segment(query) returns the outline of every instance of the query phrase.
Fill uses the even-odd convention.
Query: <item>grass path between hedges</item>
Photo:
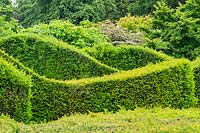
[[[195,108],[193,109],[178,110],[166,109],[154,108],[156,109],[145,109],[141,108],[134,111],[128,111],[122,110],[114,114],[112,113],[91,113],[87,115],[79,114],[73,115],[69,117],[64,117],[56,121],[47,123],[39,124],[34,124],[26,125],[22,123],[18,123],[12,120],[7,117],[3,116],[0,117],[0,132],[3,133],[44,133],[69,133],[73,132],[78,133],[82,133],[86,132],[93,133],[93,132],[98,133],[113,133],[117,132],[122,133],[130,133],[135,132],[133,133],[150,132],[167,132],[178,133],[176,132],[185,133],[190,133],[200,132],[200,109]]]

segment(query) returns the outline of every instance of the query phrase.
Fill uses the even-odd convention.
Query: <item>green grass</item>
[[[26,125],[22,123],[18,123],[12,120],[7,117],[3,116],[0,117],[0,131],[4,133],[10,132],[25,133],[29,132],[40,133],[74,132],[77,133],[90,132],[105,133],[118,132],[122,133],[127,132],[127,133],[156,132],[166,133],[171,132],[177,133],[178,132],[183,133],[192,132],[192,133],[196,132],[200,132],[200,109],[195,108],[193,109],[182,110],[162,109],[158,108],[150,109],[146,109],[140,108],[133,111],[128,111],[122,110],[114,114],[112,113],[91,113],[87,115],[83,115],[78,114],[68,117],[64,117],[56,121],[48,123],[38,124],[34,124]]]

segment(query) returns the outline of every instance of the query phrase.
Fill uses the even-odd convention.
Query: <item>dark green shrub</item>
[[[194,84],[193,75],[192,71],[190,67],[189,61],[183,60],[171,60],[173,61],[164,62],[159,64],[147,66],[142,68],[97,78],[84,79],[80,80],[62,81],[58,81],[46,79],[38,77],[34,77],[33,82],[33,95],[32,102],[33,120],[38,121],[43,121],[44,119],[48,121],[57,119],[62,116],[68,114],[68,115],[75,112],[81,112],[83,113],[88,111],[97,112],[106,110],[111,111],[116,111],[123,107],[126,109],[133,109],[137,107],[153,107],[157,106],[161,107],[182,108],[187,108],[195,105],[196,103],[194,95]]]
[[[77,79],[89,77],[101,76],[112,73],[118,71],[105,65],[103,65],[93,58],[75,48],[55,39],[49,37],[41,36],[33,34],[19,34],[4,38],[4,39],[0,40],[0,48],[10,55],[17,59],[21,62],[27,67],[31,68],[37,73],[45,76],[49,78],[53,78],[62,80],[71,79]]]
[[[32,116],[31,109],[31,104],[30,100],[31,96],[31,77],[25,74],[24,72],[20,71],[10,63],[9,63],[2,58],[0,56],[0,113],[7,114],[11,116],[11,118],[13,118],[18,121],[29,122]]]
[[[195,86],[195,95],[198,99],[198,105],[200,105],[200,99],[199,101],[200,97],[200,58],[198,58],[192,62],[193,70],[194,74]]]
[[[148,48],[145,48],[141,46],[123,46],[115,47],[111,45],[106,45],[108,46],[101,45],[103,46],[97,46],[90,48],[86,49],[86,52],[89,52],[87,53],[103,63],[109,66],[122,70],[129,70],[135,68],[142,67],[150,63],[155,63],[167,60],[171,59],[170,58],[170,57],[166,55],[155,51]]]

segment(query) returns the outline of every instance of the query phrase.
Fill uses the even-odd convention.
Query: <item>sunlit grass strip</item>
[[[196,108],[177,110],[167,108],[163,109],[159,108],[150,109],[138,108],[133,111],[129,111],[121,110],[114,114],[109,112],[103,113],[89,113],[88,115],[80,114],[73,115],[68,117],[64,117],[56,121],[47,123],[39,124],[34,124],[26,125],[22,123],[18,123],[12,120],[7,117],[3,116],[0,117],[0,130],[3,132],[19,132],[23,133],[28,132],[32,133],[39,132],[52,132],[56,133],[61,132],[97,132],[101,133],[106,132],[117,132],[115,133],[128,132],[140,133],[143,132],[200,132],[200,110]]]

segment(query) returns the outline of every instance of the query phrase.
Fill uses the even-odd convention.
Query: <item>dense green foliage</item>
[[[56,81],[42,78],[38,77],[33,79],[33,91],[34,95],[32,101],[33,121],[53,120],[57,119],[62,116],[66,114],[70,114],[76,112],[85,112],[89,111],[94,112],[98,112],[107,110],[110,111],[117,111],[122,107],[126,109],[133,109],[137,107],[151,107],[158,106],[162,107],[183,108],[187,108],[195,105],[196,103],[194,96],[194,83],[192,71],[190,67],[189,62],[185,60],[175,60],[166,62],[141,68],[130,71],[123,72],[115,74],[97,78],[85,79],[80,80],[62,81]]]
[[[162,0],[162,1],[158,3],[156,7],[156,11],[154,13],[154,18],[152,24],[152,28],[148,29],[144,29],[147,38],[148,46],[161,50],[167,53],[168,54],[178,57],[184,57],[192,59],[195,58],[193,52],[198,46],[199,48],[200,40],[199,36],[200,28],[199,13],[200,4],[198,0],[187,0],[185,5],[180,5],[177,9],[173,9],[169,8],[164,0]]]
[[[29,0],[17,0],[18,3],[21,3],[17,6],[16,7],[16,11],[18,12],[18,16],[20,21],[22,25],[27,26],[34,25],[32,24],[44,23],[48,22],[53,19],[65,19],[69,20],[74,23],[78,23],[83,20],[87,20],[87,19],[94,22],[101,21],[107,19],[115,19],[120,17],[125,14],[126,14],[127,10],[126,8],[128,3],[127,0],[123,1],[119,0],[105,0],[107,1],[99,0],[67,0],[69,1],[63,0],[55,0],[49,1],[45,0],[37,0],[33,1]],[[120,12],[117,10],[120,9]]]
[[[127,29],[129,31],[135,32],[139,32],[141,28],[151,28],[151,26],[152,18],[149,16],[139,17],[131,16],[129,13],[128,16],[121,18],[120,19],[117,23],[117,25],[118,25],[123,28]]]
[[[8,114],[12,118],[13,118],[18,121],[29,122],[32,116],[31,111],[31,104],[30,100],[31,96],[31,77],[25,74],[21,71],[20,71],[10,63],[9,63],[1,58],[0,59],[0,105],[0,113]]]
[[[111,45],[100,45],[90,48],[86,49],[86,51],[87,53],[103,63],[109,66],[116,68],[120,70],[128,70],[136,68],[145,66],[148,64],[152,63],[156,63],[164,61],[171,59],[170,57],[166,55],[155,51],[148,48],[145,48],[141,46],[127,46],[123,45],[116,47],[115,47]]]
[[[0,116],[0,129],[3,133],[5,132],[14,133],[18,132],[23,133],[54,133],[67,132],[65,133],[71,132],[75,133],[84,132],[96,132],[101,133],[106,132],[123,133],[121,132],[129,133],[133,132],[135,133],[158,132],[162,133],[165,132],[169,133],[174,132],[185,132],[190,133],[195,132],[200,132],[200,123],[199,119],[200,111],[198,108],[185,109],[179,110],[165,108],[165,109],[158,108],[150,109],[137,108],[133,111],[129,111],[121,110],[119,112],[115,113],[106,112],[102,113],[92,113],[91,111],[89,115],[79,114],[73,115],[68,117],[64,117],[56,121],[47,123],[37,124],[32,124],[26,125],[22,123],[17,122],[5,116]]]
[[[98,45],[98,44],[107,42],[107,39],[97,28],[93,27],[87,27],[87,24],[90,22],[86,23],[82,22],[82,26],[76,26],[71,23],[67,21],[55,20],[57,21],[52,21],[48,24],[40,24],[28,29],[24,30],[24,32],[28,32],[46,35],[52,36],[56,38],[64,41],[79,48],[88,47],[90,47],[94,45]]]
[[[129,7],[129,12],[133,15],[146,15],[151,14],[154,10],[154,6],[158,0],[135,0],[133,5],[132,3]],[[185,3],[185,0],[165,0],[170,7],[175,8],[178,6],[179,2],[183,4]]]
[[[168,106],[176,108],[186,108],[194,105],[193,92],[193,81],[190,69],[187,61],[175,60],[176,61],[171,61],[138,69],[100,78],[90,79],[86,79],[75,81],[68,81],[64,82],[60,81],[56,81],[43,78],[33,73],[32,76],[32,90],[33,96],[31,100],[32,105],[33,119],[31,119],[35,121],[52,120],[57,119],[62,116],[66,114],[70,114],[74,112],[85,112],[89,111],[96,112],[107,110],[112,111],[116,111],[122,107],[128,109],[132,109],[136,107],[147,106],[145,107],[159,106],[166,107]]]
[[[3,36],[5,36],[18,32],[20,28],[18,25],[17,21],[13,18],[13,10],[11,6],[11,2],[10,4],[9,0],[1,0],[0,3],[0,39]]]
[[[193,107],[200,104],[200,58],[192,62],[184,59],[176,59],[142,46],[133,46],[133,44],[142,44],[145,40],[148,47],[161,51],[171,56],[178,57],[185,57],[192,60],[196,59],[200,53],[200,0],[194,0],[148,0],[49,0],[16,0],[16,4],[9,0],[0,0],[0,114],[7,114],[17,121],[21,121],[26,123],[56,120],[65,115],[70,115],[74,113],[104,112],[108,111],[115,112],[123,108],[127,110],[139,107],[144,107],[148,108],[155,107],[186,108]],[[18,22],[25,27],[32,26],[26,29],[22,29]],[[17,128],[14,132],[21,132]],[[2,125],[0,122],[0,132]]]
[[[193,69],[194,73],[195,87],[195,95],[198,99],[199,101],[198,102],[200,106],[200,58],[198,58],[192,62]]]
[[[67,79],[77,79],[81,78],[90,77],[100,76],[108,74],[118,71],[107,66],[101,64],[93,58],[84,53],[77,49],[55,39],[43,36],[32,34],[19,34],[3,38],[0,42],[0,48],[10,55],[17,59],[21,62],[26,66],[33,69],[36,72],[41,75],[51,78],[66,80]]]
[[[6,16],[0,16],[0,38],[4,36],[10,35],[15,33],[19,31],[20,30],[20,26],[19,28],[17,21],[16,23],[16,20],[12,19],[10,21],[6,21]]]
[[[48,121],[57,119],[64,115],[69,114],[76,112],[86,112],[88,111],[97,112],[106,110],[111,111],[116,111],[123,107],[126,109],[133,109],[136,107],[150,107],[159,106],[163,107],[184,108],[190,107],[195,105],[194,92],[194,87],[193,76],[190,67],[189,62],[184,60],[174,60],[129,71],[106,76],[97,78],[84,79],[80,80],[62,81],[51,80],[41,77],[36,74],[32,73],[28,70],[19,63],[14,60],[5,53],[1,52],[4,58],[14,63],[18,68],[23,70],[25,68],[25,71],[32,75],[32,94],[33,96],[31,100],[32,108],[32,120],[38,122],[46,120]]]
[[[17,5],[15,9],[17,13],[18,17],[19,20],[22,25],[28,27],[26,26],[34,25],[40,23],[47,23],[51,20],[56,19],[60,19],[69,20],[74,23],[78,23],[83,20],[89,20],[93,22],[97,22],[109,19],[111,20],[115,20],[126,15],[127,13],[131,13],[133,15],[144,15],[152,13],[153,9],[153,5],[158,1],[154,0],[150,0],[152,1],[146,0],[66,0],[53,0],[49,1],[45,0],[33,0],[35,1],[27,0],[17,0]],[[169,6],[174,8],[178,6],[178,2],[184,3],[184,0],[167,0]]]
[[[6,17],[6,21],[10,20],[12,17],[13,10],[11,4],[9,0],[1,0],[0,3],[0,16],[5,16]]]

